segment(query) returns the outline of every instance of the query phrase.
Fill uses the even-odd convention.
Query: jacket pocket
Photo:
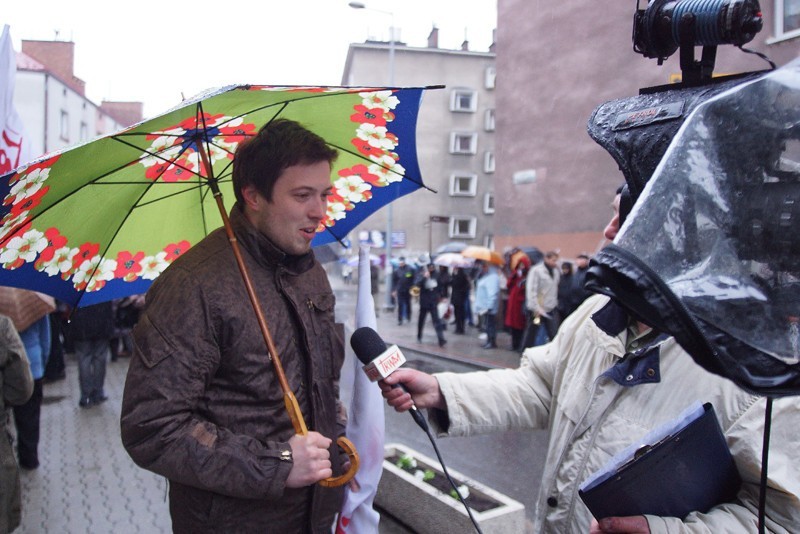
[[[315,378],[325,378],[337,376],[343,360],[344,348],[344,334],[343,325],[336,324],[334,315],[335,297],[333,293],[323,293],[308,297],[308,306],[310,310],[310,322],[314,335],[308,337],[311,346],[312,360],[315,366]]]
[[[144,314],[135,328],[133,332],[133,337],[135,349],[145,366],[149,369],[154,367],[172,355],[175,351],[173,344],[163,335],[152,322],[147,314]]]

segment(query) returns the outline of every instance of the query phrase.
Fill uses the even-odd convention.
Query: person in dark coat
[[[439,275],[434,264],[428,264],[425,268],[421,269],[416,278],[414,283],[420,288],[420,309],[419,313],[417,338],[420,343],[422,340],[422,335],[427,316],[430,313],[440,348],[447,343],[444,334],[444,324],[438,313],[437,305],[444,298],[442,292],[442,286],[439,281]]]
[[[465,334],[466,312],[466,303],[469,298],[470,288],[471,283],[465,270],[455,266],[451,281],[451,291],[450,302],[453,307],[453,311],[455,319],[455,334]]]
[[[104,383],[107,363],[111,356],[109,343],[115,332],[114,309],[111,301],[75,309],[72,314],[68,327],[78,361],[80,393],[79,407],[88,408],[104,402],[108,399],[104,389]]]
[[[236,201],[230,213],[230,222],[289,385],[309,432],[296,432],[273,359],[267,349],[225,229],[217,229],[174,261],[150,287],[142,315],[133,331],[134,345],[123,396],[121,420],[122,443],[136,464],[169,479],[169,506],[174,532],[235,532],[330,533],[335,515],[340,509],[345,488],[317,484],[348,469],[346,457],[333,441],[344,435],[346,423],[337,388],[344,356],[344,325],[335,322],[335,297],[325,271],[311,249],[312,240],[327,211],[327,200],[331,191],[331,167],[337,153],[319,137],[292,120],[274,120],[237,148],[233,163],[233,185]]]
[[[410,323],[411,319],[411,297],[410,292],[411,288],[414,284],[414,271],[406,262],[405,257],[400,257],[398,267],[392,272],[392,295],[396,300],[398,312],[398,325],[402,324],[404,320]]]

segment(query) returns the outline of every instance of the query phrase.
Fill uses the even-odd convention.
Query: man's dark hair
[[[296,165],[311,165],[321,161],[334,162],[338,154],[336,150],[328,146],[322,138],[294,121],[286,119],[275,119],[260,129],[256,136],[240,144],[235,153],[233,164],[233,188],[237,202],[243,207],[244,201],[242,190],[251,184],[266,200],[271,201],[274,184],[286,168]]]

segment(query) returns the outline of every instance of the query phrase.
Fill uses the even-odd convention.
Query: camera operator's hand
[[[610,517],[602,519],[599,521],[593,518],[590,528],[589,534],[617,533],[620,534],[649,534],[650,530],[645,516],[628,516],[626,517]]]

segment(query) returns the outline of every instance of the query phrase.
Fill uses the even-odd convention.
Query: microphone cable
[[[457,485],[449,473],[435,439],[423,415],[415,408],[409,410],[414,420],[422,429],[428,437],[432,445],[438,460],[442,468],[444,475],[454,490],[458,498],[463,505],[475,529],[478,534],[483,534],[482,530],[473,515],[471,509],[458,489]]]

